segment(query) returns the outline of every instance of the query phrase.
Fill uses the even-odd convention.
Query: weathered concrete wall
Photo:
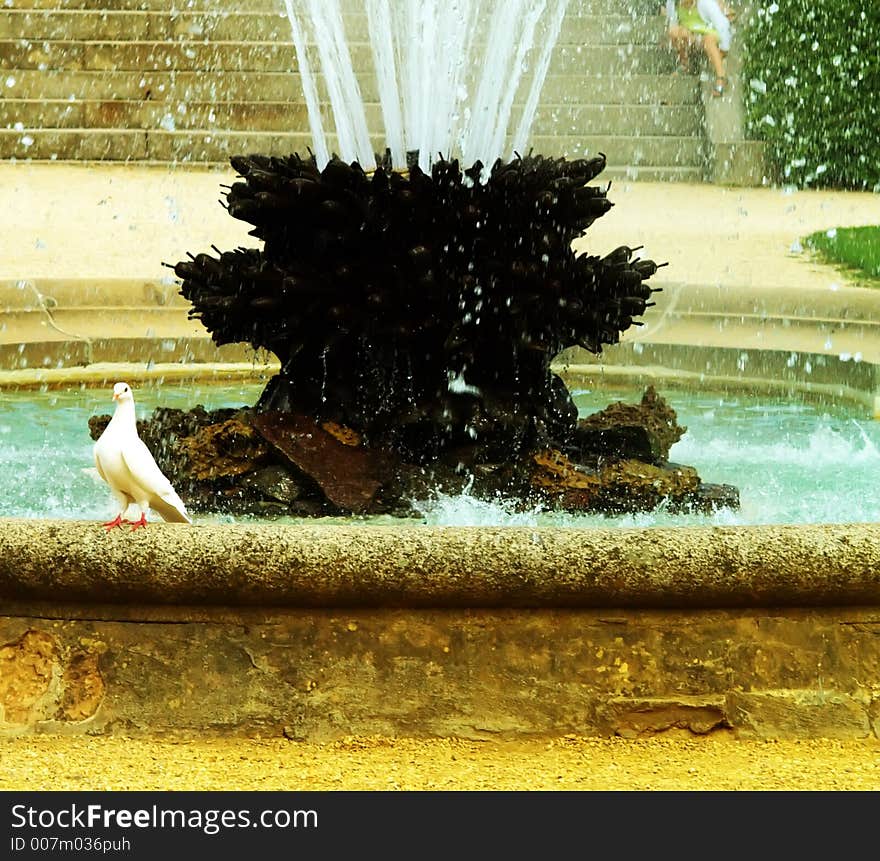
[[[34,732],[106,734],[264,734],[318,740],[354,735],[490,737],[545,736],[564,734],[636,736],[682,726],[698,733],[726,729],[744,737],[864,737],[880,735],[880,610],[818,610],[610,611],[579,609],[495,610],[316,609],[283,611],[260,618],[241,612],[202,616],[201,621],[174,620],[120,621],[89,619],[52,620],[31,616],[0,616],[0,735]]]
[[[596,530],[236,526],[186,528],[158,523],[132,534],[84,523],[0,521],[0,733],[275,734],[317,740],[356,734],[485,737],[616,734],[631,736],[681,727],[700,733],[721,730],[757,737],[880,737],[880,525]]]

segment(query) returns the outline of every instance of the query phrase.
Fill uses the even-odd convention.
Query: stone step
[[[72,307],[57,307],[50,313],[56,326],[62,330],[87,339],[101,338],[110,335],[128,338],[165,339],[199,338],[209,336],[199,320],[188,320],[188,307],[184,304],[164,307],[126,305],[96,306],[80,305]]]
[[[63,70],[130,71],[140,72],[169,70],[211,72],[222,71],[294,71],[298,68],[296,52],[292,41],[216,42],[194,41],[76,41],[71,39],[34,41],[19,38],[0,40],[0,71],[34,69],[42,72]],[[554,52],[549,69],[550,74],[597,75],[612,69],[625,68],[632,74],[669,73],[676,67],[672,54],[652,46],[627,44],[623,45],[594,45],[588,49],[567,47]],[[373,67],[372,50],[367,42],[348,44],[353,68],[370,71],[363,74],[370,77]],[[320,65],[313,45],[310,60],[314,70]]]
[[[624,15],[634,18],[657,14],[661,4],[659,0],[575,0],[569,4],[564,29],[570,19],[575,17],[595,15],[614,16]],[[179,13],[206,10],[217,10],[218,0],[112,0],[113,8],[121,10],[147,10]],[[111,0],[4,0],[5,8],[15,10],[104,10]],[[235,10],[242,11],[284,12],[283,0],[236,0]],[[341,6],[346,17],[362,13],[365,7],[364,0],[343,0]]]
[[[176,12],[149,10],[102,9],[52,10],[10,9],[0,10],[0,39],[56,40],[113,41],[268,41],[291,42],[290,21],[279,7],[264,11],[222,10],[215,7],[205,10]],[[643,17],[636,19],[622,14],[569,16],[559,36],[558,46],[658,44],[665,25],[660,16]],[[369,24],[366,15],[349,15],[344,22],[347,39],[356,42],[369,42]]]
[[[639,180],[645,182],[666,182],[699,183],[706,181],[704,165],[679,166],[675,165],[657,166],[633,165],[620,164],[607,167],[598,179],[601,183]],[[146,159],[136,162],[139,167],[155,168],[164,170],[179,167],[183,164],[187,169],[202,168],[213,170],[222,170],[228,161],[197,161],[189,159],[184,162],[180,160],[165,161]],[[73,165],[87,167],[93,166],[98,167],[107,166],[108,160],[104,159],[72,158],[59,158],[43,159],[28,157],[26,162],[36,164],[50,161],[54,165]]]
[[[76,128],[110,128],[200,130],[280,131],[308,127],[307,106],[301,102],[188,102],[175,106],[169,102],[106,100],[21,100],[7,99],[0,111],[0,122],[11,128],[20,124],[23,129]],[[532,128],[533,135],[573,134],[655,136],[695,136],[701,134],[702,118],[696,106],[628,105],[562,105],[545,107],[537,112]],[[383,124],[380,104],[367,104],[365,110],[368,128],[382,130]],[[323,110],[325,126],[329,128],[333,118],[328,106]],[[520,111],[514,111],[511,122],[517,123]]]
[[[106,305],[94,307],[79,305],[71,308],[8,310],[3,312],[3,321],[6,327],[0,334],[0,343],[16,343],[29,340],[38,340],[50,330],[67,338],[86,340],[104,337],[110,332],[128,338],[156,339],[205,337],[207,333],[199,322],[187,319],[188,306],[183,305],[160,308],[149,306]],[[42,331],[42,336],[34,338],[33,333]]]
[[[0,368],[7,369],[68,367],[106,361],[197,362],[245,362],[253,351],[239,344],[217,348],[200,322],[188,318],[190,303],[178,295],[179,286],[173,278],[163,282],[108,278],[102,280],[56,279],[0,281]]]
[[[290,28],[281,0],[243,0],[226,9],[215,0],[114,0],[110,9],[108,0],[5,0],[0,15],[0,137],[0,158],[43,160],[133,160],[155,163],[219,164],[236,152],[303,152],[312,144]],[[703,169],[702,114],[697,76],[672,77],[673,57],[663,44],[664,23],[657,0],[572,0],[541,96],[530,148],[573,156],[607,149],[610,168],[628,177],[649,173],[656,177],[701,175]],[[341,0],[352,58],[359,77],[375,150],[385,149],[364,0]],[[325,127],[334,128],[329,106],[324,105]],[[526,88],[521,86],[515,105],[521,105]],[[318,75],[319,92],[326,92],[326,82]],[[317,48],[310,48],[315,68]]]
[[[4,97],[8,99],[55,99],[116,100],[137,99],[157,101],[220,102],[301,101],[303,92],[299,75],[292,72],[246,72],[226,71],[221,75],[206,75],[200,72],[152,71],[59,71],[27,69],[9,71],[0,76]],[[604,75],[569,74],[565,75],[548,75],[541,93],[541,106],[590,104],[619,105],[631,104],[652,105],[698,104],[699,99],[699,80],[697,76],[679,76],[640,74],[626,75],[609,73]],[[372,78],[362,82],[362,95],[365,103],[378,102],[378,90]]]
[[[26,279],[0,280],[0,312],[38,312],[47,314],[79,308],[131,307],[148,311],[173,309],[176,313],[191,306],[180,294],[178,283],[169,269],[169,276],[166,282],[128,278],[79,279],[73,278],[58,279],[42,278],[37,281]]]
[[[91,365],[95,363],[133,362],[154,364],[167,363],[238,363],[252,361],[254,351],[245,345],[235,344],[217,347],[207,334],[203,336],[170,337],[160,339],[137,336],[100,337],[90,341],[68,336],[49,330],[43,339],[10,344],[0,343],[0,369],[5,371],[42,368],[60,368]]]
[[[245,153],[287,154],[296,151],[304,154],[313,143],[309,132],[282,133],[270,132],[203,130],[174,131],[131,129],[1,129],[0,134],[0,159],[142,161],[200,163],[226,162],[231,155]],[[673,165],[700,166],[703,161],[703,140],[692,137],[648,136],[638,137],[579,135],[567,136],[532,136],[526,147],[542,153],[561,155],[573,158],[605,152],[611,166],[658,167]],[[372,139],[374,152],[384,151],[385,139],[375,135]],[[330,136],[330,149],[334,150],[335,140]]]

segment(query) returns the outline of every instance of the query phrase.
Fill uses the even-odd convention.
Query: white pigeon
[[[116,403],[114,414],[104,431],[94,445],[94,459],[99,475],[109,486],[121,508],[115,519],[103,524],[108,531],[124,523],[132,523],[132,530],[147,526],[146,513],[151,508],[166,521],[192,523],[184,504],[156,463],[148,448],[138,436],[134,400],[130,385],[119,381],[113,387],[113,399]],[[140,519],[133,522],[122,518],[132,503],[140,509]]]

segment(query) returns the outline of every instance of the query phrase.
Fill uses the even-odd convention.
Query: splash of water
[[[461,157],[468,165],[479,159],[486,165],[524,150],[569,0],[364,0],[384,130],[373,130],[378,137],[384,134],[394,167],[405,168],[407,151],[417,151],[420,168],[427,171],[438,152],[447,158]],[[309,49],[316,51],[326,99],[333,112],[339,155],[348,162],[357,159],[366,170],[376,167],[361,89],[348,46],[339,0],[306,0],[306,16],[299,14],[293,0],[285,0],[307,107],[315,154],[320,168],[330,159],[321,113],[317,74],[312,70]],[[515,131],[510,130],[518,97],[523,104]]]
[[[453,495],[438,492],[429,500],[417,502],[413,506],[421,513],[425,525],[440,526],[539,526],[543,509],[538,506],[524,510],[519,509],[515,500],[505,498],[499,495],[494,501],[477,498],[467,488],[460,493]]]
[[[771,465],[781,468],[789,467],[804,470],[831,470],[842,465],[877,468],[880,464],[880,450],[857,421],[850,419],[849,424],[856,428],[856,434],[846,433],[846,424],[826,417],[819,417],[813,426],[805,427],[793,425],[775,438],[771,436],[761,437],[757,431],[739,440],[737,445],[732,445],[729,436],[701,438],[688,433],[671,448],[670,455],[672,460],[696,464],[699,469],[730,465],[742,469],[750,467],[756,470],[765,470]],[[777,420],[785,420],[785,412],[776,412]],[[771,422],[766,420],[760,423],[766,428]]]

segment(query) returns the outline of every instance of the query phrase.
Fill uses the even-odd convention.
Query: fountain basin
[[[872,737],[880,727],[880,638],[880,528],[874,524],[620,530],[339,527],[153,525],[134,534],[83,522],[3,520],[0,524],[0,734],[39,732],[135,735],[276,735],[315,740],[365,734],[512,738],[564,734],[638,736],[680,727],[698,733],[725,731],[744,737]]]
[[[573,540],[555,568],[543,567],[539,579],[504,542],[518,530],[504,529],[488,559],[481,543],[455,557],[423,544],[419,577],[404,567],[401,591],[423,596],[421,607],[390,602],[388,580],[380,604],[360,605],[321,593],[326,559],[355,564],[337,544],[339,526],[317,527],[308,568],[298,568],[300,595],[311,594],[313,605],[292,601],[293,587],[280,567],[267,582],[261,572],[274,557],[272,541],[264,541],[228,597],[212,566],[225,557],[193,545],[186,589],[174,594],[173,551],[181,532],[159,523],[144,532],[104,534],[95,522],[0,521],[4,577],[0,609],[0,733],[286,735],[317,740],[355,734],[486,737],[557,736],[563,733],[641,735],[673,728],[761,737],[872,737],[878,735],[880,601],[870,579],[877,534],[871,525],[764,527],[648,529],[652,564],[618,582],[615,552],[631,559],[632,544],[604,544],[599,530],[564,530]],[[64,260],[63,278],[103,279],[108,271],[130,272],[142,283],[162,284],[160,261],[176,259],[182,248],[242,242],[240,227],[214,203],[218,175],[179,172],[169,181],[147,171],[132,194],[132,173],[18,166],[9,190],[19,187],[57,222],[17,227],[5,277],[56,278],[43,292],[59,301],[36,325],[29,369],[4,372],[3,389],[180,377],[190,380],[214,376],[218,365],[162,363],[144,340],[126,367],[108,363],[120,357],[120,345],[77,358],[68,335],[49,342],[53,321],[84,345],[92,332],[71,329],[60,312],[58,260]],[[596,224],[595,248],[607,249],[630,237],[630,212],[657,220],[645,229],[645,246],[670,259],[669,276],[694,285],[716,284],[713,310],[759,289],[771,299],[784,287],[805,296],[818,317],[843,316],[819,313],[821,297],[837,297],[829,272],[775,252],[810,230],[876,219],[873,196],[800,193],[796,200],[764,189],[732,194],[721,188],[641,184],[616,189],[623,205]],[[834,376],[801,375],[804,352],[785,378],[789,350],[806,350],[807,344],[778,343],[790,312],[773,327],[755,321],[738,334],[762,333],[763,344],[716,335],[706,348],[694,342],[682,291],[660,330],[635,347],[623,343],[582,374],[674,381],[691,388],[777,386],[873,407],[874,365],[865,341],[844,347],[864,353],[861,364],[832,357]],[[594,539],[602,545],[603,604],[586,602],[575,581],[566,586],[570,604],[558,602],[569,567],[580,578],[595,552]],[[50,197],[61,182],[87,192],[83,208],[108,217],[103,224],[65,221]],[[151,218],[167,196],[184,204],[185,216],[172,232]],[[367,570],[348,567],[348,594],[385,559],[366,547]],[[483,591],[484,604],[473,602],[456,570],[499,587]],[[689,562],[684,533],[702,537],[703,553]],[[136,226],[105,242],[116,213]],[[63,238],[67,256],[41,250],[49,237]],[[11,325],[5,334],[17,352],[28,334]],[[268,528],[271,534],[305,537],[300,526]],[[85,575],[64,566],[75,545]],[[207,583],[214,603],[196,599],[199,581]],[[241,539],[251,527],[213,528]],[[441,585],[459,605],[436,604]],[[385,527],[411,541],[419,529]],[[114,577],[108,577],[106,552],[114,546]],[[673,236],[665,223],[670,208],[678,214]],[[737,366],[743,352],[750,354],[746,374]],[[727,329],[744,309],[731,307]],[[81,297],[84,282],[76,282],[69,294]],[[711,536],[724,535],[723,553]],[[678,579],[668,577],[667,554]]]

